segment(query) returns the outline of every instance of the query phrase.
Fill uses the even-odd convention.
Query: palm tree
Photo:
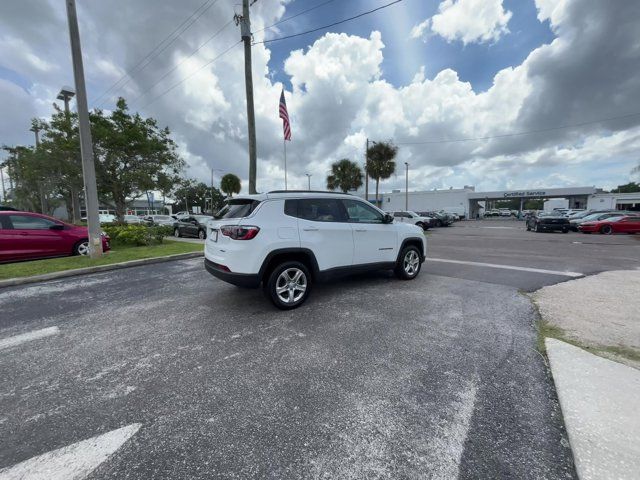
[[[221,190],[230,197],[235,193],[239,193],[241,189],[241,182],[239,178],[235,175],[230,173],[223,176],[221,180]]]
[[[351,190],[355,190],[362,186],[363,182],[363,174],[358,164],[347,159],[342,159],[332,164],[331,169],[331,174],[327,178],[327,188],[331,190],[341,189],[345,193]]]
[[[380,180],[388,179],[395,171],[396,164],[394,160],[398,151],[398,147],[389,142],[378,142],[368,149],[366,169],[370,177],[376,180],[376,184],[375,203],[378,204],[378,200],[379,184]]]

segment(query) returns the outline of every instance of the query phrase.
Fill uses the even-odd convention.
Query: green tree
[[[116,212],[118,220],[122,221],[127,209],[127,201],[140,197],[150,190],[166,190],[167,185],[175,182],[185,163],[178,155],[175,142],[170,138],[169,128],[160,128],[154,118],[142,118],[138,113],[130,114],[124,98],[119,98],[115,110],[109,115],[105,115],[100,109],[91,114],[95,161],[99,193],[110,200]]]
[[[331,190],[339,189],[345,193],[351,190],[355,190],[363,185],[363,174],[358,164],[347,159],[342,159],[333,163],[331,167],[331,174],[327,176],[327,188]]]
[[[378,202],[379,184],[380,180],[388,179],[395,171],[396,166],[395,159],[399,148],[390,142],[378,142],[368,149],[367,156],[366,170],[371,178],[375,179],[376,183],[375,200],[377,206]]]
[[[187,206],[191,209],[195,206],[199,206],[203,212],[207,211],[211,213],[218,211],[223,205],[223,197],[220,191],[214,187],[213,189],[209,186],[202,182],[197,182],[191,179],[183,179],[171,194],[176,200],[175,206],[177,210],[186,210]],[[211,204],[207,199],[211,199],[213,191],[213,200]]]
[[[635,182],[630,182],[628,183],[623,185],[619,185],[619,186],[612,190],[612,193],[631,193],[640,192],[640,184],[639,184]]]
[[[230,173],[223,176],[221,180],[221,189],[224,193],[230,197],[232,197],[234,193],[238,194],[241,190],[241,183],[240,179],[235,175]]]

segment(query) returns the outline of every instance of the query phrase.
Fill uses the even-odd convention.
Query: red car
[[[578,228],[581,232],[586,233],[598,232],[603,234],[624,233],[634,234],[635,233],[640,233],[640,216],[623,216],[608,218],[603,220],[583,223],[578,226]]]
[[[75,226],[45,215],[35,213],[15,211],[0,211],[0,263],[41,258],[75,255],[84,255],[88,253],[88,227]],[[102,235],[103,252],[110,249],[108,236]]]

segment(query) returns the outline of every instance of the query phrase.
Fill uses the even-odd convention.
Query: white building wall
[[[634,204],[640,204],[640,192],[635,193],[617,193],[597,194],[589,196],[587,203],[587,208],[595,210],[606,209],[623,209],[631,207]]]
[[[441,210],[466,216],[469,203],[468,194],[474,190],[464,189],[457,189],[453,190],[440,190],[416,192],[409,192],[408,206],[408,210],[415,211],[437,211]],[[405,210],[405,205],[406,199],[405,192],[396,192],[394,193],[386,193],[381,196],[382,201],[381,208],[386,211],[394,211]]]

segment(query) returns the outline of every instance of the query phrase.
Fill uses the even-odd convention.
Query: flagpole
[[[286,147],[286,139],[283,140],[284,152],[284,174],[285,186],[285,190],[287,190],[287,166]]]

